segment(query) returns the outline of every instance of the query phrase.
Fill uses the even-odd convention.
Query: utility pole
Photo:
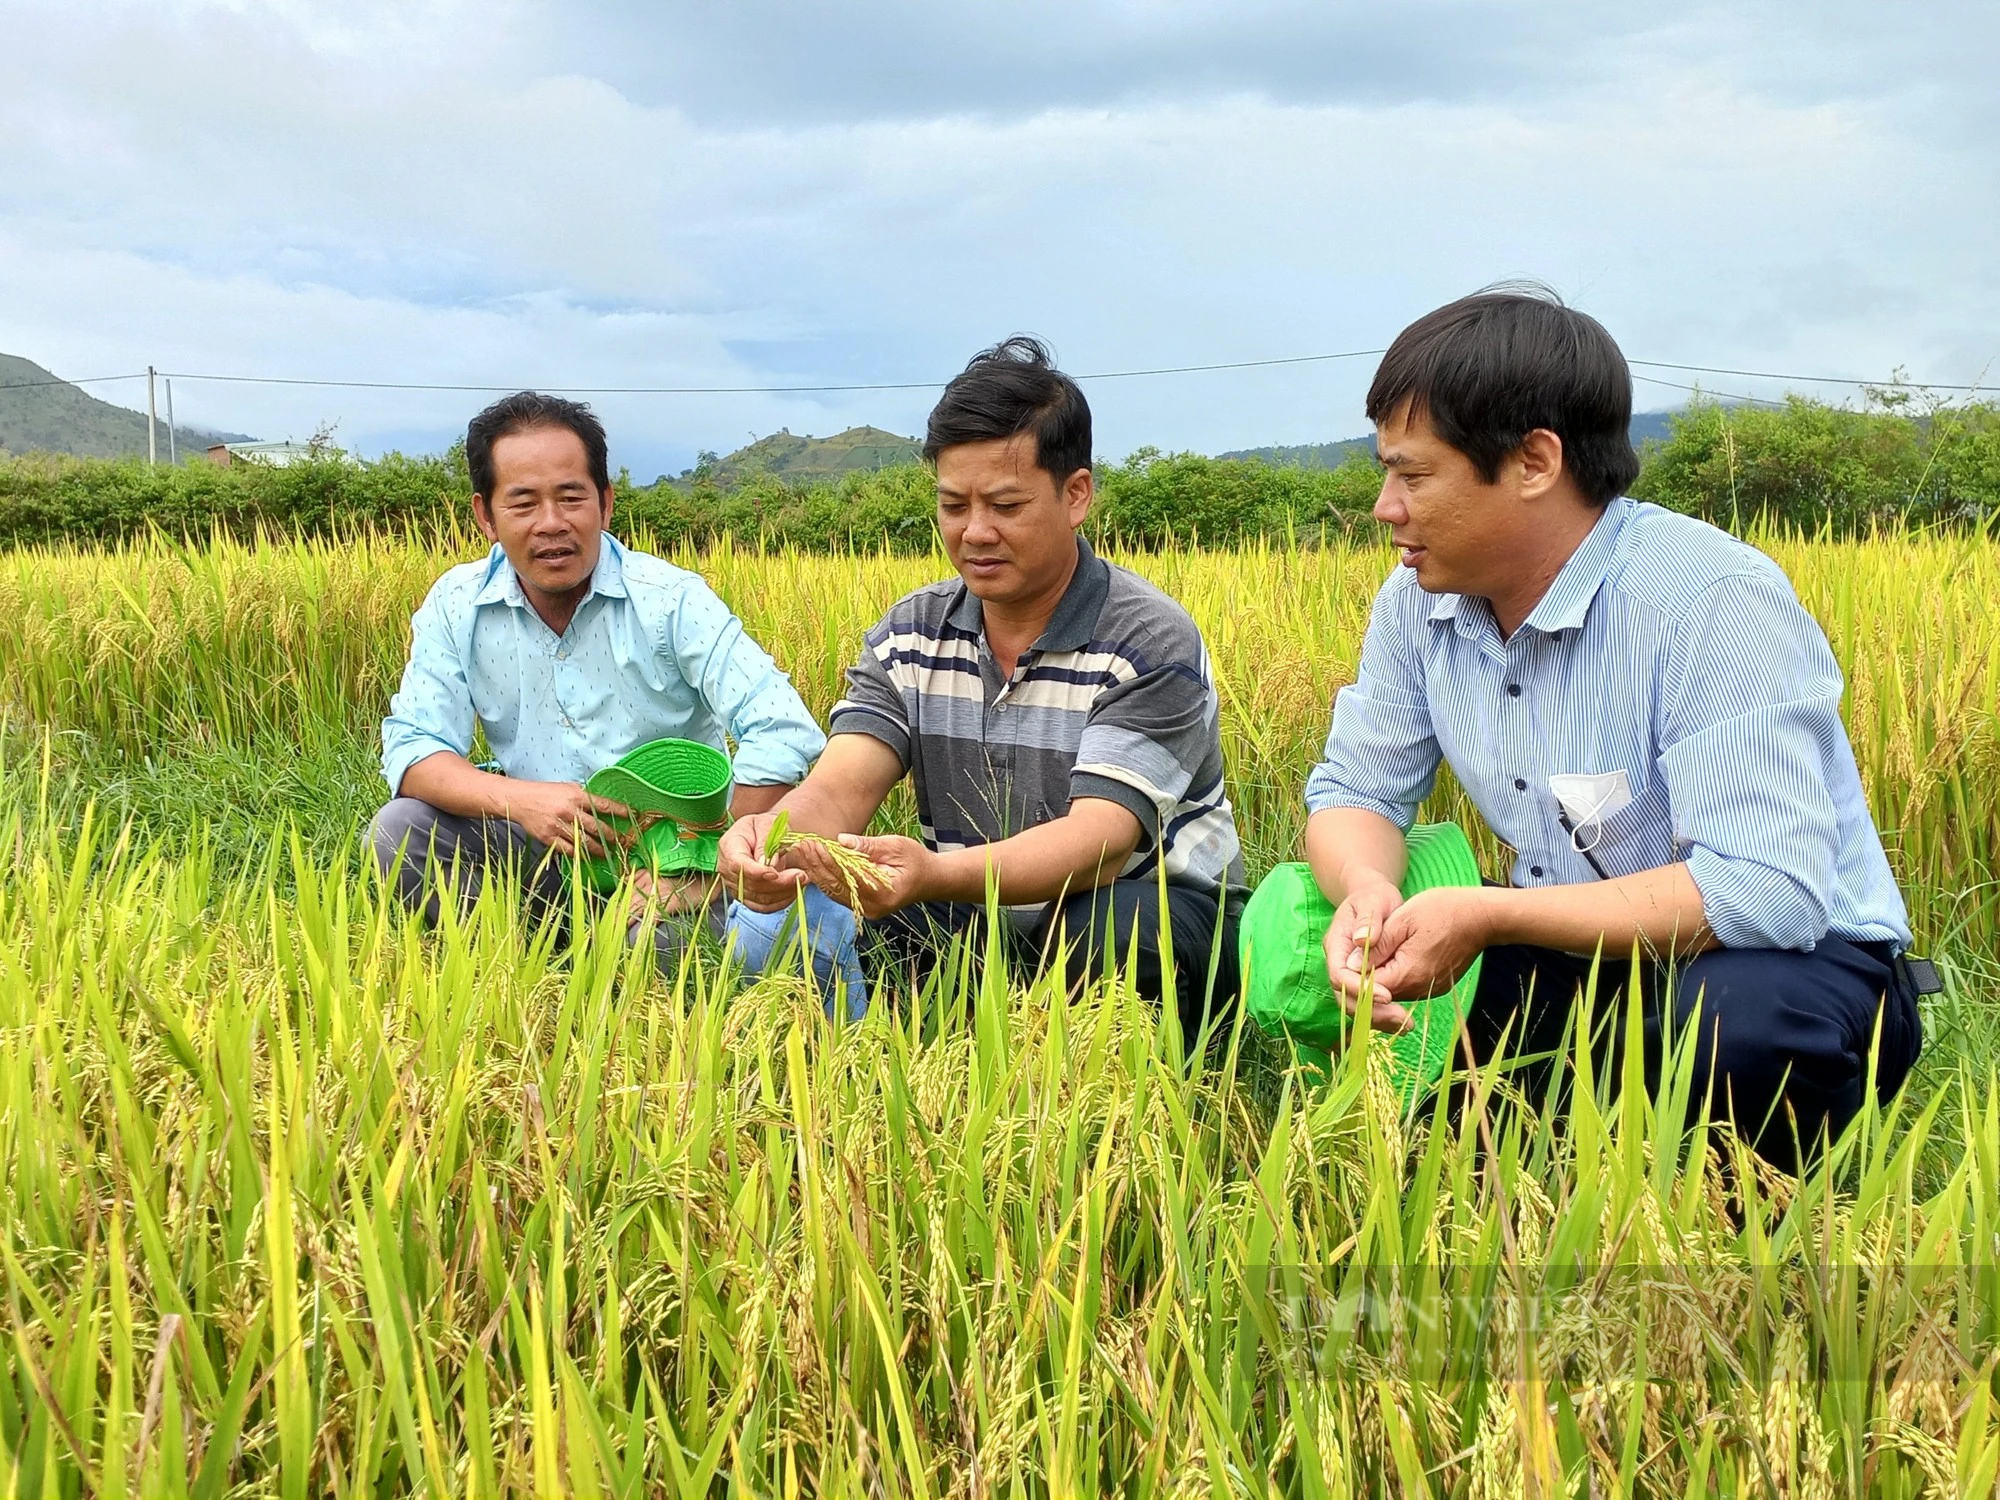
[[[177,445],[175,431],[175,420],[171,378],[167,377],[165,381],[167,420],[170,458],[170,466],[177,467]]]
[[[155,380],[155,368],[149,365],[147,374],[148,382],[148,410],[147,414],[148,458],[149,467],[157,464]]]

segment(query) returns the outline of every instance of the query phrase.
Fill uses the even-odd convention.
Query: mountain
[[[754,473],[764,473],[793,482],[833,479],[852,472],[875,470],[920,459],[919,442],[870,426],[860,426],[823,439],[792,434],[786,429],[755,441],[719,460],[710,458],[705,466],[706,475],[722,486],[734,484]],[[704,471],[697,469],[681,476],[685,481]]]
[[[1629,429],[1630,439],[1635,448],[1642,448],[1646,441],[1666,441],[1671,435],[1671,419],[1680,413],[1676,411],[1634,412]]]
[[[94,457],[143,456],[147,453],[147,426],[145,414],[100,400],[23,357],[0,354],[0,450],[15,453],[41,451]],[[220,441],[248,441],[247,436],[176,424],[174,442],[182,459],[200,455],[207,446]],[[163,409],[156,427],[158,458],[165,463],[171,450]]]
[[[1374,439],[1370,436],[1317,444],[1293,445],[1276,445],[1225,452],[1216,456],[1221,459],[1256,460],[1278,467],[1297,467],[1311,469],[1328,469],[1337,467],[1354,453],[1364,457],[1372,456]]]
[[[1337,468],[1351,453],[1369,457],[1375,449],[1373,436],[1363,436],[1326,443],[1299,445],[1277,445],[1226,452],[1215,456],[1224,459],[1255,459],[1278,467]],[[1665,441],[1671,434],[1671,421],[1677,411],[1634,412],[1629,429],[1630,439],[1636,448],[1648,441]]]

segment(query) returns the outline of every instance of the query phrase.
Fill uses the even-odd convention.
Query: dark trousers
[[[397,796],[384,806],[370,823],[367,839],[377,864],[404,905],[434,924],[439,919],[441,900],[449,894],[461,911],[469,910],[489,877],[517,883],[531,917],[565,925],[570,901],[569,866],[519,826],[501,819],[476,819],[448,813],[418,799]],[[718,902],[698,913],[659,917],[652,932],[659,967],[670,973],[693,934],[703,926],[720,936],[723,911]],[[634,922],[627,937],[637,938],[641,926]]]
[[[1167,886],[1165,926],[1173,953],[1170,969],[1163,953],[1160,888],[1153,880],[1120,881],[1049,904],[1032,927],[1024,929],[1003,910],[999,916],[1002,944],[1012,967],[1031,971],[1066,942],[1065,981],[1073,988],[1106,971],[1107,957],[1152,1002],[1163,1005],[1170,985],[1184,1036],[1190,1046],[1207,1017],[1216,1031],[1225,1026],[1239,993],[1236,909],[1194,888]],[[970,942],[974,963],[983,956],[985,907],[971,904],[925,902],[864,925],[861,940],[861,960],[871,974],[896,973],[914,988],[954,949]]]
[[[1669,1038],[1693,1050],[1692,1108],[1727,1115],[1764,1158],[1791,1172],[1843,1129],[1862,1108],[1879,1016],[1880,1036],[1873,1087],[1884,1103],[1902,1086],[1922,1047],[1916,995],[1888,943],[1853,943],[1828,935],[1812,952],[1742,949],[1712,951],[1675,966],[1641,965],[1640,979],[1647,1086],[1657,1088],[1664,1046]],[[1566,1029],[1592,965],[1588,959],[1541,948],[1503,945],[1487,950],[1466,1030],[1475,1056],[1483,1062],[1495,1056],[1505,1031],[1507,1055],[1524,1059],[1515,1077],[1531,1099],[1540,1100],[1554,1083],[1559,1101],[1567,1095]],[[1622,1047],[1630,962],[1606,958],[1599,967],[1593,1007],[1593,1056],[1615,1081]]]
[[[568,882],[566,866],[518,825],[502,819],[478,819],[447,813],[417,798],[393,797],[371,821],[367,838],[379,869],[390,878],[402,902],[434,924],[439,918],[441,896],[449,891],[461,909],[469,909],[490,875],[499,875],[519,883],[531,911],[539,918],[562,912],[567,906]]]

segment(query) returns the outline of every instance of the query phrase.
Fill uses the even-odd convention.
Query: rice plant
[[[346,551],[307,544],[0,557],[0,1482],[13,1494],[1991,1494],[2000,1467],[2000,1110],[1990,1065],[1939,1031],[1991,1037],[1996,636],[1991,544],[1905,536],[1837,544],[1768,538],[1828,629],[1851,685],[1856,751],[1927,940],[1951,943],[1965,1017],[1934,1031],[1925,1078],[1801,1181],[1764,1172],[1724,1131],[1689,1125],[1684,1060],[1657,1097],[1593,1075],[1560,1127],[1500,1071],[1405,1114],[1365,1047],[1349,1050],[1324,1086],[1285,1067],[1284,1050],[1253,1033],[1229,1033],[1191,1063],[1189,1043],[1113,974],[1074,995],[963,957],[857,1024],[831,1023],[800,981],[739,985],[713,952],[662,977],[622,928],[578,905],[567,934],[534,926],[492,889],[470,912],[421,931],[359,866],[351,814],[409,609],[446,557],[394,537]],[[1223,691],[1231,772],[1261,862],[1289,852],[1328,700],[1388,558],[1375,551],[1166,553],[1130,559],[1188,601],[1206,630]],[[725,550],[704,568],[822,712],[866,623],[937,564],[889,557],[826,560]],[[316,833],[284,814],[308,794],[325,796]]]
[[[356,540],[190,546],[159,540],[116,552],[60,548],[0,553],[0,707],[18,723],[70,733],[78,752],[133,761],[188,751],[280,754],[370,743],[407,654],[409,613],[444,567],[484,551],[471,533],[416,540],[383,532]],[[2000,546],[1978,533],[1899,533],[1843,542],[1773,532],[1753,538],[1779,561],[1828,633],[1850,683],[1847,710],[1865,786],[1926,940],[1949,936],[1974,953],[2000,951],[2000,610]],[[1220,690],[1231,793],[1254,870],[1294,854],[1302,821],[1300,789],[1324,739],[1333,691],[1352,678],[1370,600],[1395,561],[1386,545],[1300,549],[1263,544],[1235,551],[1166,550],[1118,556],[1183,601],[1204,629]],[[863,632],[898,595],[948,570],[942,557],[751,552],[726,545],[676,560],[702,570],[822,716],[831,706]],[[1447,780],[1436,802],[1441,816],[1466,812]]]

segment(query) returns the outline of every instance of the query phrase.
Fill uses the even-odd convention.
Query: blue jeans
[[[858,1020],[865,1013],[869,999],[867,983],[857,955],[857,927],[853,912],[813,886],[805,887],[803,917],[812,974],[830,1016],[835,1013],[835,998],[840,998],[847,1020]],[[776,964],[789,970],[799,964],[801,915],[798,903],[776,912],[762,913],[734,901],[730,902],[724,939],[746,976],[768,973]]]

